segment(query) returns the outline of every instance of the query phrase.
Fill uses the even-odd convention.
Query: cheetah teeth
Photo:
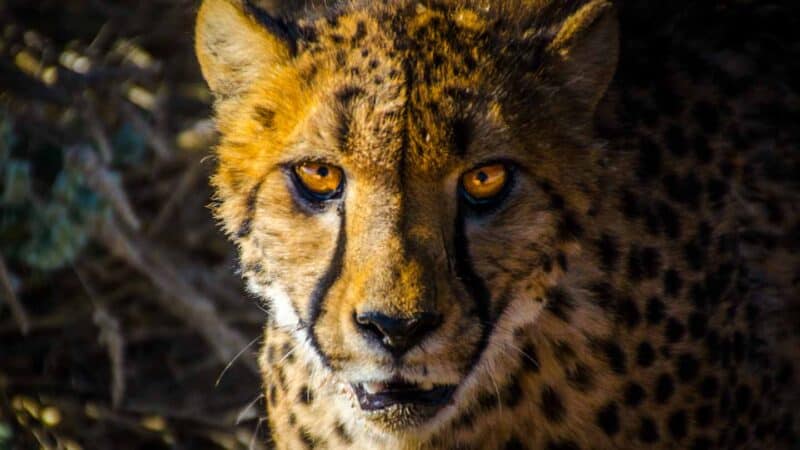
[[[390,386],[388,383],[376,382],[367,382],[362,384],[364,391],[368,394],[372,395],[386,390],[390,388]],[[434,389],[434,383],[427,381],[421,383],[417,385],[418,389],[422,391],[430,391]]]

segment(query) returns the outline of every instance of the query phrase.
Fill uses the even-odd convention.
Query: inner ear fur
[[[244,91],[250,83],[266,70],[275,70],[289,61],[296,51],[299,32],[293,23],[270,15],[253,5],[250,0],[204,0],[200,8],[195,29],[195,49],[203,75],[218,100],[236,96]]]
[[[584,105],[592,115],[600,100],[605,93],[614,75],[617,65],[619,48],[618,25],[615,8],[609,0],[591,0],[563,21],[557,33],[546,49],[551,59],[551,65],[556,75],[562,82],[564,87],[570,91],[575,99],[585,101]]]

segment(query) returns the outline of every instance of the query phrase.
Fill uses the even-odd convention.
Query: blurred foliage
[[[25,147],[30,151],[31,140],[17,134],[9,113],[4,113],[3,118],[3,158],[0,162],[0,168],[3,172],[2,200],[0,206],[0,251],[11,262],[20,261],[36,269],[49,270],[60,268],[74,260],[87,243],[92,229],[101,217],[108,214],[109,209],[100,192],[95,191],[89,186],[81,173],[64,165],[64,150],[50,146],[32,151],[32,155],[48,154],[46,158],[37,159],[26,156],[20,148]],[[46,174],[57,172],[54,180],[35,178],[34,174]]]
[[[156,0],[145,2],[121,0],[0,0],[0,297],[0,425],[0,450],[57,449],[262,448],[258,381],[250,350],[225,369],[233,356],[259,335],[264,315],[242,291],[235,273],[235,254],[215,225],[206,206],[210,200],[207,177],[213,165],[203,163],[215,138],[210,119],[210,96],[193,57],[191,30],[197,3],[193,0]]]

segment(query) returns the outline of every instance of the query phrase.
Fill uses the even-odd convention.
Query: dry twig
[[[220,316],[211,300],[203,295],[183,278],[178,270],[169,261],[144,239],[128,237],[113,221],[107,221],[99,232],[103,243],[111,253],[124,260],[138,271],[148,277],[165,296],[156,295],[152,298],[164,309],[182,320],[202,334],[221,362],[226,363],[236,356],[242,349],[248,345],[248,341],[239,333],[220,320]],[[257,373],[258,369],[254,358],[248,354],[243,359],[247,367]]]
[[[30,327],[30,321],[26,311],[22,304],[19,301],[14,291],[9,274],[2,256],[0,256],[0,293],[10,308],[12,314],[22,334],[26,336],[29,331]]]

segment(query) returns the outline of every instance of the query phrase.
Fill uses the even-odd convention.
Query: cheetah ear
[[[617,19],[615,9],[610,0],[591,0],[562,22],[552,41],[547,46],[546,52],[550,55],[555,74],[567,89],[573,93],[576,99],[585,101],[584,106],[593,114],[600,100],[605,93],[616,69],[619,49]]]
[[[273,17],[254,5],[252,0],[204,0],[199,11],[195,31],[195,48],[202,72],[217,100],[240,95],[245,88],[265,70],[273,69],[287,63],[297,53],[298,43],[303,34],[296,24],[279,18]]]

